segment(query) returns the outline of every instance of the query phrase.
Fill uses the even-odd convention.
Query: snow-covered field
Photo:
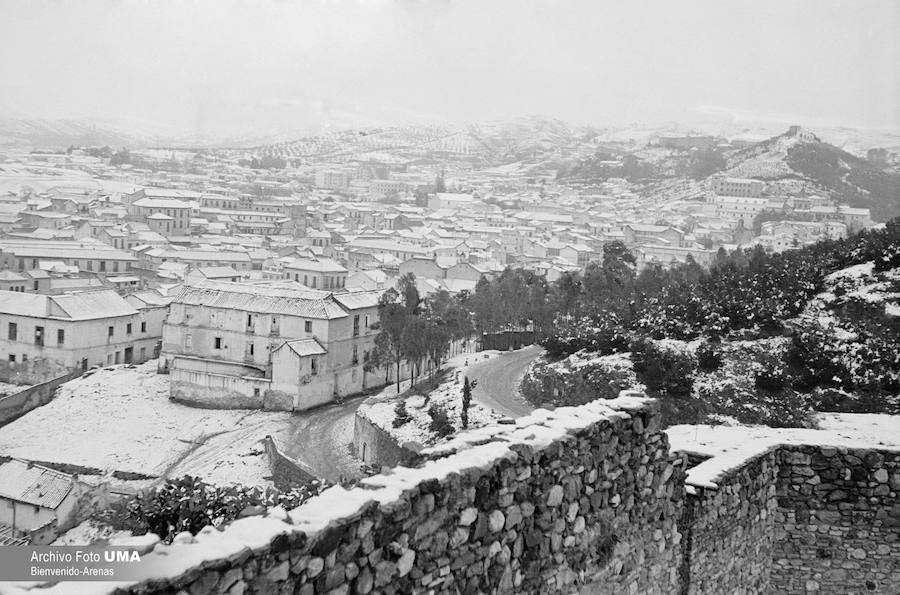
[[[156,477],[192,474],[216,483],[270,484],[265,478],[269,473],[268,462],[259,441],[267,434],[275,435],[289,427],[290,413],[243,410],[213,410],[192,408],[169,401],[169,376],[156,374],[156,360],[135,367],[119,366],[102,370],[62,385],[56,398],[6,426],[0,430],[0,454],[31,460],[72,464],[100,469],[105,472],[120,471],[133,472]]]
[[[428,399],[420,395],[406,397],[406,408],[411,420],[397,428],[393,427],[396,403],[396,389],[392,387],[363,403],[357,411],[376,425],[389,432],[399,443],[412,442],[425,446],[433,444],[438,441],[438,437],[429,429],[432,419],[428,412],[431,404],[436,404],[445,409],[451,422],[457,430],[461,428],[460,420],[463,380],[470,366],[501,355],[501,351],[491,350],[475,353],[463,353],[449,359],[444,366],[449,372],[447,379],[428,395]],[[468,411],[470,428],[479,427],[496,421],[503,416],[473,400]]]
[[[816,421],[819,429],[789,428],[773,428],[765,426],[679,425],[670,427],[665,431],[669,438],[671,451],[683,451],[712,457],[687,471],[687,484],[699,486],[715,486],[716,479],[729,470],[739,466],[748,459],[780,444],[810,444],[843,447],[900,449],[900,416],[881,414],[826,413],[817,415]]]

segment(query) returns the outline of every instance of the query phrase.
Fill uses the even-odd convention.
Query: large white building
[[[715,176],[711,178],[711,188],[714,193],[719,196],[742,197],[760,197],[765,189],[765,182],[760,180],[750,179]]]
[[[376,332],[372,327],[378,317],[377,302],[381,292],[352,292],[337,294],[309,289],[292,281],[276,281],[261,283],[206,282],[181,287],[175,294],[164,328],[160,370],[171,374],[172,398],[205,406],[286,410],[303,410],[329,402],[340,396],[354,394],[384,381],[384,373],[371,374],[364,371],[364,362],[374,343]]]

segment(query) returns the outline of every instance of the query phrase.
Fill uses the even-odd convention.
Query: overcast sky
[[[162,1],[114,0],[0,0],[0,116],[115,118],[204,134],[297,129],[318,123],[487,120],[536,113],[597,125],[631,122],[687,121],[710,113],[781,119],[792,122],[900,129],[900,0],[676,0],[646,1],[557,0],[333,1],[241,0]]]

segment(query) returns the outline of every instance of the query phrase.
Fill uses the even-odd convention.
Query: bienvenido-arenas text
[[[30,569],[32,577],[70,577],[74,576],[85,577],[105,577],[114,575],[114,569],[108,568],[99,568],[86,566],[82,568],[72,566],[57,568],[45,568],[33,566]]]

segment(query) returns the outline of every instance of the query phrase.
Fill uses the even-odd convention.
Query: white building
[[[755,198],[760,197],[765,189],[765,183],[761,180],[715,176],[711,178],[711,188],[714,193],[719,196],[742,197],[751,197]]]
[[[161,335],[162,312],[166,306],[151,306],[139,301],[131,302],[110,289],[62,295],[45,295],[0,291],[0,380],[22,384],[40,383],[63,375],[73,370],[119,363],[139,363],[155,357]]]
[[[280,410],[303,410],[329,402],[340,396],[354,394],[383,381],[383,374],[369,374],[363,369],[367,354],[373,347],[376,333],[372,326],[378,319],[377,303],[381,291],[334,294],[312,290],[290,281],[261,283],[235,283],[205,282],[195,286],[185,285],[176,292],[163,331],[161,371],[171,373],[172,397],[180,401],[225,408],[262,408]]]

